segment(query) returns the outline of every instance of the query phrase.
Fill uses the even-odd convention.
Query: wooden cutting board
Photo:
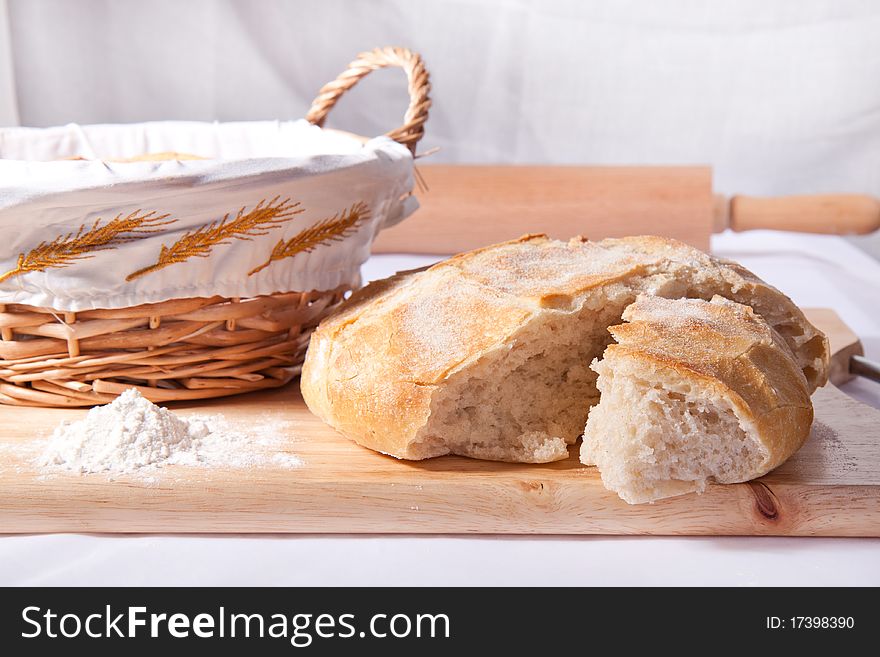
[[[221,412],[232,422],[252,426],[269,420],[284,433],[285,449],[301,457],[305,464],[295,469],[272,468],[224,469],[166,467],[154,482],[132,477],[110,481],[105,474],[44,476],[26,459],[16,455],[22,444],[47,436],[60,420],[81,418],[83,410],[0,407],[0,449],[0,489],[0,533],[67,532],[229,532],[654,534],[880,536],[880,412],[849,398],[830,384],[815,394],[816,418],[810,440],[788,463],[759,480],[745,484],[710,487],[707,492],[660,501],[651,505],[629,506],[603,488],[597,470],[579,465],[575,454],[568,460],[546,465],[515,465],[448,457],[419,462],[403,462],[374,453],[346,440],[308,412],[295,383],[283,389],[194,404],[173,406],[178,412]],[[809,317],[830,336],[837,364],[832,376],[837,383],[847,378],[845,362],[861,348],[855,335],[830,310],[813,310]]]

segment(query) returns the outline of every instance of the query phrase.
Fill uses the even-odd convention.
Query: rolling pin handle
[[[849,194],[832,194],[826,195],[767,197],[733,196],[728,203],[722,203],[723,208],[719,217],[719,204],[716,200],[716,227],[728,227],[735,231],[758,229],[771,229],[826,234],[869,234],[880,228],[880,200],[867,195]]]
[[[859,355],[852,355],[850,361],[850,373],[859,376],[870,379],[880,383],[880,363],[871,360]]]

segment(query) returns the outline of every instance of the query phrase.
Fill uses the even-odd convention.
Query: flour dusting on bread
[[[673,300],[642,296],[623,313],[624,324],[609,329],[616,340],[592,366],[599,375],[600,402],[588,415],[581,452],[582,463],[598,466],[605,485],[629,503],[640,503],[704,489],[709,482],[732,483],[745,481],[764,475],[794,453],[808,436],[813,414],[807,382],[791,351],[778,334],[750,308],[716,296],[711,302],[699,300]]]
[[[738,265],[718,260],[675,240],[656,237],[623,238],[592,242],[579,238],[562,243],[540,235],[528,237],[462,254],[422,271],[397,276],[361,289],[339,312],[326,319],[314,333],[302,373],[302,393],[311,410],[348,437],[369,448],[401,458],[422,459],[451,453],[485,459],[521,462],[545,462],[566,458],[569,446],[582,434],[591,407],[598,403],[597,372],[588,366],[614,341],[607,327],[620,324],[626,308],[640,295],[710,300],[716,295],[751,307],[775,332],[809,391],[825,382],[828,354],[826,339],[787,297]],[[656,308],[658,322],[674,323],[674,310]],[[695,308],[691,319],[696,321],[701,311]]]

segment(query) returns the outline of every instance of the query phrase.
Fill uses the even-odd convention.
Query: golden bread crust
[[[528,235],[519,239],[461,254],[423,270],[403,273],[371,284],[354,294],[337,313],[325,319],[313,334],[300,379],[303,396],[313,412],[348,437],[369,448],[402,458],[424,458],[445,453],[441,447],[427,452],[413,444],[419,430],[429,419],[432,395],[449,376],[492,351],[509,348],[510,338],[543,313],[576,311],[587,305],[596,289],[614,285],[639,285],[677,296],[716,294],[750,305],[771,323],[793,334],[786,338],[809,373],[811,389],[825,382],[827,363],[827,340],[807,320],[790,299],[743,268],[719,260],[675,240],[649,236],[591,242],[579,237],[563,243],[540,235]]]
[[[753,433],[766,449],[767,457],[758,470],[748,474],[742,480],[755,478],[778,466],[800,448],[808,436],[813,418],[813,411],[808,384],[789,347],[777,333],[749,307],[716,296],[710,303],[700,300],[673,300],[642,296],[624,311],[623,319],[629,322],[609,329],[617,342],[606,349],[605,356],[611,364],[617,357],[639,360],[645,371],[664,371],[690,381],[712,399],[725,399],[730,403],[741,424],[753,428]]]

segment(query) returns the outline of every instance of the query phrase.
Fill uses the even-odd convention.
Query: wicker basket
[[[119,309],[89,310],[76,313],[18,304],[0,305],[0,403],[23,406],[88,406],[109,402],[126,389],[134,386],[151,401],[164,402],[226,396],[286,384],[299,373],[311,331],[326,314],[342,301],[349,288],[344,286],[335,290],[281,293],[251,298],[186,298]],[[404,48],[385,48],[363,53],[335,80],[321,89],[306,118],[318,127],[340,97],[372,70],[389,66],[402,68],[408,76],[410,100],[403,126],[386,134],[414,152],[423,132],[430,104],[428,75],[419,56]]]

